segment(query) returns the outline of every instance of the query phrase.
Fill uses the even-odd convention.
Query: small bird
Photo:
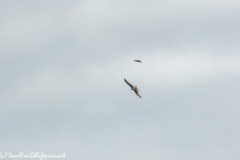
[[[124,78],[125,82],[131,87],[131,91],[132,89],[136,94],[138,96],[141,98],[143,98],[139,95],[138,91],[139,91],[136,85],[135,87],[131,84]]]
[[[133,60],[133,61],[143,63],[139,60]]]

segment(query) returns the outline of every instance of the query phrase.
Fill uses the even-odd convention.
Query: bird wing
[[[139,96],[141,98],[143,98],[139,95],[138,91],[134,90],[134,91],[138,97]]]
[[[127,84],[132,88],[133,88],[133,85],[129,83],[126,79],[124,79]]]

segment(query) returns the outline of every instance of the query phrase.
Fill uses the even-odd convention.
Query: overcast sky
[[[240,160],[240,100],[239,96],[240,88],[240,0],[234,0],[138,0],[0,0],[0,98],[1,114],[0,118],[1,138],[1,152],[41,152],[55,154],[66,153],[66,159],[73,160],[201,160]],[[124,81],[124,77],[134,85],[138,86],[142,100],[137,96]],[[140,59],[144,63],[134,63],[133,59]]]

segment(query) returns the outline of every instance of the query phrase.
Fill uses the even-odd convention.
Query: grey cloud
[[[1,83],[0,100],[1,112],[0,125],[2,129],[1,134],[1,152],[7,151],[16,152],[43,152],[59,154],[66,151],[67,159],[174,159],[225,159],[239,159],[239,130],[238,126],[239,116],[239,58],[238,53],[239,49],[239,1],[138,1],[111,1],[107,0],[99,1],[29,1],[2,1],[0,7],[0,43],[0,62]],[[136,96],[124,82],[124,77],[138,87],[143,100]],[[142,64],[134,63],[132,59],[142,59]]]

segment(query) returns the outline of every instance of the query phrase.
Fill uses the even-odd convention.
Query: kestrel
[[[139,60],[133,60],[133,61],[143,63]]]
[[[131,87],[131,91],[132,89],[136,94],[138,96],[141,98],[143,98],[139,95],[138,91],[139,91],[136,85],[135,87],[131,84],[125,79],[124,79],[127,84]]]

